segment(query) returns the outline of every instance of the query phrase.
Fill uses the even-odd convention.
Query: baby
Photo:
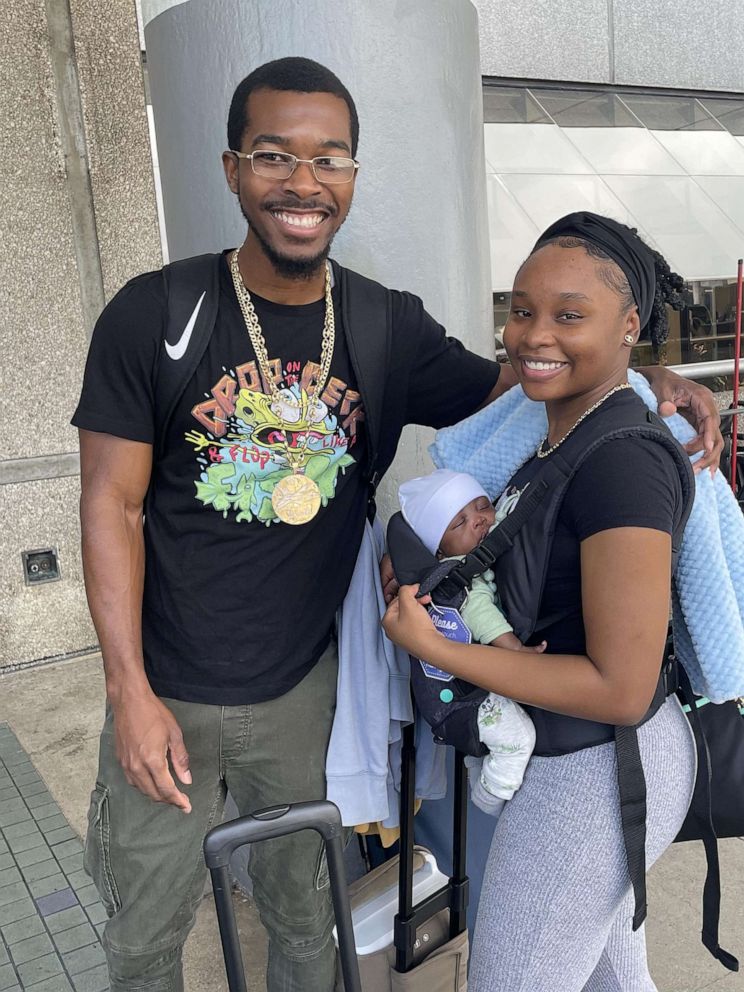
[[[398,490],[402,516],[431,553],[442,559],[463,557],[479,545],[496,525],[495,510],[486,492],[472,476],[447,470],[437,470],[428,475],[403,483]],[[535,732],[531,719],[519,704],[498,694],[490,693],[473,715],[477,719],[479,740],[488,748],[477,779],[472,784],[471,793],[474,803],[485,812],[499,816],[506,800],[511,798],[520,786],[535,743]],[[493,571],[487,570],[473,580],[459,612],[475,641],[510,650],[541,652],[545,650],[545,642],[535,647],[527,647],[521,643],[499,608],[497,591]]]

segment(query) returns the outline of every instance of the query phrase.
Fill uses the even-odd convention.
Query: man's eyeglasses
[[[237,158],[250,161],[253,172],[257,175],[278,180],[288,179],[300,164],[309,164],[315,178],[320,183],[328,184],[349,183],[353,178],[360,164],[352,158],[332,156],[322,156],[307,160],[300,159],[289,153],[261,150],[250,153],[231,150]]]

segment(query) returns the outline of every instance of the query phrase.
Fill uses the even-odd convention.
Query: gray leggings
[[[508,804],[496,828],[485,873],[473,943],[469,985],[471,992],[656,992],[647,966],[644,928],[632,933],[631,922],[634,906],[620,824],[614,742],[564,756],[531,759],[522,788]],[[648,793],[646,856],[649,867],[675,838],[689,807],[697,764],[690,727],[675,697],[671,697],[638,734]]]

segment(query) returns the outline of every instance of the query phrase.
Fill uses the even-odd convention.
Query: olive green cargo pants
[[[182,992],[182,949],[202,896],[206,873],[202,852],[203,835],[221,819],[227,789],[243,815],[266,806],[325,798],[325,759],[335,706],[337,667],[337,647],[333,641],[314,668],[297,687],[278,699],[259,704],[224,707],[164,699],[182,728],[194,784],[183,788],[191,800],[192,812],[187,815],[171,805],[155,803],[127,783],[114,753],[113,720],[108,712],[101,737],[98,779],[91,800],[84,862],[110,915],[103,934],[112,992]],[[306,831],[258,844],[251,849],[250,870],[257,907],[269,937],[268,992],[331,992],[334,983],[335,953],[331,933],[334,924],[323,845],[316,831]],[[221,961],[214,961],[217,973],[223,974]]]

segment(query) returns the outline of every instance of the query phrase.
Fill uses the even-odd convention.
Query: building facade
[[[676,317],[665,354],[639,349],[635,362],[713,363],[707,381],[727,386],[734,337],[732,280],[744,248],[744,22],[734,17],[730,0],[710,0],[704,10],[692,0],[538,0],[476,0],[477,23],[467,0],[406,5],[384,0],[331,4],[344,47],[329,43],[328,61],[374,111],[362,80],[386,55],[372,20],[406,43],[384,66],[392,81],[380,127],[401,126],[426,103],[427,93],[396,84],[396,63],[403,78],[403,48],[418,52],[427,67],[446,57],[436,104],[444,133],[417,139],[422,158],[448,134],[447,107],[469,73],[483,77],[483,97],[462,111],[475,115],[467,185],[479,187],[463,209],[486,211],[490,259],[486,277],[498,338],[514,273],[542,228],[568,209],[594,209],[636,226],[690,282],[689,307]],[[153,134],[160,143],[163,184],[167,188],[167,129],[148,105],[146,39],[164,26],[174,7],[191,7],[207,25],[228,13],[247,22],[260,0],[146,0],[139,15],[134,0],[101,5],[88,0],[20,0],[10,6],[2,26],[2,204],[3,390],[6,438],[0,457],[0,495],[3,525],[0,543],[0,672],[97,649],[82,584],[78,523],[79,467],[76,433],[68,424],[77,399],[89,334],[99,309],[129,277],[160,265],[168,247],[168,197],[158,198]],[[467,272],[455,264],[442,281],[434,248],[428,244],[411,283],[449,323],[448,300]],[[321,54],[300,48],[302,22],[287,30],[278,21],[315,5],[309,0],[294,14],[283,4],[266,4],[266,17],[277,19],[277,54]],[[451,54],[437,30],[449,23],[478,35]],[[225,90],[254,65],[249,51],[243,63],[227,63]],[[489,351],[494,339],[479,326],[469,343]],[[390,258],[398,270],[405,252],[395,242]],[[163,67],[150,63],[153,84],[164,78]],[[379,198],[390,192],[378,179],[371,188]],[[353,261],[367,272],[375,254]],[[376,148],[367,146],[364,157],[372,164]],[[413,437],[408,447],[422,449],[423,440]],[[478,234],[478,258],[488,253]],[[449,222],[434,235],[446,240]]]

